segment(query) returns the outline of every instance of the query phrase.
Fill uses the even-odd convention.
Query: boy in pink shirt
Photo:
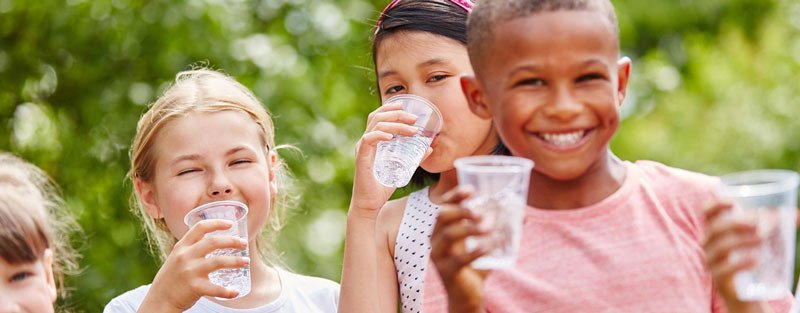
[[[476,76],[462,78],[462,86],[474,114],[493,121],[497,131],[512,153],[534,161],[519,257],[515,267],[493,271],[489,276],[468,266],[484,251],[464,252],[463,238],[484,233],[475,225],[476,217],[460,206],[443,206],[431,239],[431,257],[442,279],[426,288],[426,312],[442,312],[448,309],[454,312],[667,312],[787,312],[792,297],[771,303],[738,301],[731,283],[731,274],[752,264],[752,259],[729,263],[726,256],[732,249],[755,246],[758,242],[751,224],[717,223],[710,238],[702,210],[713,197],[715,178],[647,161],[628,162],[618,159],[609,149],[609,143],[619,126],[619,110],[625,97],[632,62],[627,58],[618,58],[619,34],[613,7],[608,0],[495,0],[479,2],[468,21],[468,50]],[[449,203],[460,203],[471,192],[457,188],[449,194]],[[714,218],[727,207],[717,204],[708,210],[708,218]],[[706,254],[715,256],[713,260],[706,265]]]

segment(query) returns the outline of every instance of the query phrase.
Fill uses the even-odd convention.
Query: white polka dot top
[[[422,312],[423,289],[426,266],[428,262],[431,248],[430,241],[431,234],[440,208],[431,202],[428,195],[429,188],[427,187],[410,194],[404,212],[395,243],[394,259],[398,280],[402,313],[417,313]]]

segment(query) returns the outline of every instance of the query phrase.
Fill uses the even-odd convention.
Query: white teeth
[[[559,146],[568,146],[576,144],[585,134],[587,132],[584,130],[574,131],[576,132],[554,134],[550,133],[541,133],[541,137],[550,143]]]

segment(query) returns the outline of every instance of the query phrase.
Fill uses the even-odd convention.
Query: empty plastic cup
[[[800,179],[796,172],[781,170],[755,170],[723,176],[717,190],[720,197],[733,201],[734,205],[731,216],[748,219],[754,222],[757,227],[757,231],[764,241],[754,251],[757,261],[756,266],[748,270],[741,271],[734,276],[734,282],[739,299],[744,301],[778,299],[784,297],[791,289],[793,280],[794,252],[796,231],[797,190]],[[737,251],[730,256],[734,258],[741,257],[743,252]]]
[[[184,223],[190,227],[202,220],[211,219],[221,219],[233,221],[235,223],[229,229],[216,231],[207,234],[207,236],[212,235],[218,235],[233,236],[244,239],[246,242],[248,238],[247,227],[247,215],[248,209],[246,205],[237,201],[218,201],[205,204],[193,209],[184,217]],[[214,284],[238,291],[238,296],[230,299],[226,298],[216,298],[222,300],[228,300],[240,298],[248,294],[251,288],[250,270],[249,266],[238,268],[225,268],[209,273],[209,280]],[[246,246],[244,249],[218,249],[214,251],[206,256],[208,258],[222,255],[244,257],[249,257],[249,250]]]
[[[418,128],[417,134],[413,136],[396,136],[389,141],[379,142],[375,159],[373,166],[373,173],[378,182],[384,186],[398,188],[407,185],[425,154],[433,139],[441,129],[442,117],[438,109],[426,99],[415,95],[405,94],[392,97],[384,102],[384,104],[401,103],[403,111],[416,115],[417,119],[414,126]]]
[[[489,251],[485,254],[471,263],[472,268],[481,269],[492,269],[512,266],[515,262],[518,253],[524,212],[527,202],[530,173],[534,165],[532,161],[524,158],[508,156],[472,156],[455,160],[459,185],[472,187],[476,193],[464,202],[464,206],[480,217],[479,227],[490,231],[485,235],[468,237],[466,241],[466,249],[471,252],[480,247]]]

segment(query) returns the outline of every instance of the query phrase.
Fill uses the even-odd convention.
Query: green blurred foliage
[[[85,232],[74,239],[83,254],[82,273],[67,281],[74,290],[65,304],[77,311],[98,312],[111,297],[151,281],[160,264],[148,251],[140,223],[132,216],[128,204],[131,188],[124,178],[129,166],[127,151],[139,116],[178,72],[203,63],[231,74],[254,91],[274,115],[278,142],[297,146],[303,153],[282,152],[304,191],[300,206],[295,209],[277,243],[286,264],[296,271],[338,280],[346,211],[352,183],[354,143],[362,133],[367,113],[377,106],[369,42],[374,21],[387,0],[189,0],[185,1],[97,0],[0,0],[0,134],[0,148],[20,155],[49,172],[63,188],[69,209],[76,215]],[[757,168],[800,169],[800,87],[800,4],[792,0],[745,0],[667,1],[615,0],[620,23],[623,53],[634,60],[633,78],[622,113],[625,118],[612,147],[624,159],[652,159],[676,166],[714,174]]]

